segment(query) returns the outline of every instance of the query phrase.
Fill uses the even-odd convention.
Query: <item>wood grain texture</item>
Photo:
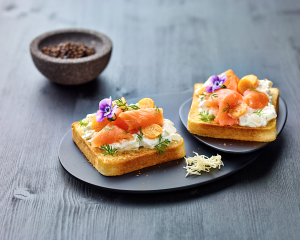
[[[1,51],[0,104],[1,141],[0,152],[0,239],[246,239],[298,239],[300,234],[300,188],[299,179],[300,165],[299,161],[300,129],[299,117],[300,87],[300,2],[296,0],[280,1],[262,0],[192,1],[176,0],[148,1],[136,0],[120,1],[70,1],[0,0],[0,47]],[[58,160],[58,147],[63,136],[70,128],[72,123],[97,109],[99,99],[109,96],[114,98],[124,96],[128,99],[136,97],[145,97],[151,94],[181,91],[191,89],[196,82],[203,82],[211,75],[220,73],[231,67],[239,77],[253,73],[259,77],[271,79],[288,105],[289,115],[284,131],[275,142],[267,146],[258,159],[249,166],[233,175],[217,182],[193,189],[177,192],[147,195],[132,195],[109,192],[80,182],[68,174],[61,166]],[[96,80],[83,86],[67,87],[51,83],[40,74],[34,66],[29,53],[29,44],[36,36],[51,30],[74,27],[91,29],[105,33],[113,40],[113,53],[108,67]]]

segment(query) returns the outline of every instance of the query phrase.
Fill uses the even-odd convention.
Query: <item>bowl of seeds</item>
[[[39,36],[32,41],[30,45],[30,51],[34,64],[43,75],[53,82],[65,85],[77,85],[89,82],[97,77],[106,67],[110,59],[112,48],[112,42],[108,37],[101,33],[95,31],[83,29],[66,29],[49,32]]]

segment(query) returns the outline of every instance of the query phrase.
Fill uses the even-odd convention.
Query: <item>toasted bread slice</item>
[[[82,138],[83,132],[83,128],[81,128],[79,122],[72,123],[72,128],[73,140],[89,161],[100,173],[106,176],[114,176],[121,175],[137,170],[147,167],[166,162],[182,158],[186,155],[185,150],[183,137],[179,142],[171,142],[166,149],[163,155],[158,155],[156,149],[141,148],[135,151],[127,151],[116,153],[112,156],[108,155],[105,156],[99,148],[92,148],[91,143]]]
[[[270,142],[276,140],[277,134],[276,123],[277,119],[273,119],[269,121],[266,127],[259,127],[255,128],[251,127],[246,127],[237,125],[229,126],[222,126],[216,123],[212,122],[204,122],[200,120],[198,107],[199,103],[198,98],[200,97],[195,93],[196,89],[200,88],[205,84],[201,83],[197,83],[194,87],[193,101],[191,107],[188,118],[188,129],[192,134],[196,134],[200,136],[216,138],[229,139],[248,141],[266,142]],[[277,113],[278,113],[279,101],[279,90],[276,88],[271,88],[272,103],[275,107]]]

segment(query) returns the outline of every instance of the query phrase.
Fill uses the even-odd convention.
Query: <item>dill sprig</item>
[[[225,112],[229,112],[230,106],[228,103],[229,102],[226,102],[227,106],[227,107],[223,109],[222,113]]]
[[[216,98],[219,96],[215,93],[207,94],[203,93],[199,95],[203,96],[201,97],[201,101],[206,97],[211,97],[211,99]]]
[[[105,155],[109,155],[113,156],[113,155],[117,150],[117,148],[112,148],[114,147],[109,146],[109,144],[105,143],[106,144],[100,147],[100,149],[104,152],[101,152]]]
[[[120,98],[116,100],[115,101],[116,105],[117,103],[118,108],[123,107],[121,108],[123,112],[126,111],[127,111],[131,108],[132,110],[136,110],[140,109],[137,105],[133,105],[135,104],[128,105],[126,101],[122,102],[124,101]]]
[[[113,124],[110,128],[109,126],[102,128],[105,130],[110,130],[114,129],[114,125]]]
[[[82,126],[86,126],[90,123],[88,122],[84,122],[81,120],[80,119],[79,123],[82,128]]]
[[[254,112],[253,113],[258,115],[259,117],[263,114],[265,114],[261,111],[263,111],[263,109],[259,109],[261,110],[258,110]]]
[[[216,98],[219,96],[215,93],[211,93],[213,94],[210,94],[211,99]]]
[[[204,93],[203,93],[199,95],[203,96],[201,98],[201,102],[205,97],[209,96]]]
[[[157,113],[161,114],[160,109],[159,110],[158,106],[156,106],[155,111],[155,116]]]
[[[139,127],[140,134],[137,134],[137,136],[139,140],[139,145],[143,139],[143,138],[142,134],[143,136],[141,129],[141,127]]]
[[[132,110],[136,110],[141,109],[136,105],[132,104],[127,107],[131,108]]]
[[[115,103],[116,103],[118,107],[127,107],[127,102],[122,102],[124,101],[120,98],[119,97],[116,101],[115,99]]]
[[[206,122],[212,122],[212,120],[216,117],[213,115],[209,115],[209,111],[208,110],[206,111],[200,112],[199,115],[201,116],[200,119],[201,121]]]
[[[125,133],[125,135],[129,133],[129,132],[124,130],[123,133],[124,135]]]
[[[222,84],[220,88],[223,89],[227,89],[227,86],[223,84],[223,86]]]
[[[155,144],[155,148],[157,149],[157,154],[162,155],[163,155],[163,152],[167,150],[164,150],[168,147],[167,146],[170,142],[170,140],[166,139],[163,141],[162,140],[162,135],[159,135],[159,142],[156,146]]]

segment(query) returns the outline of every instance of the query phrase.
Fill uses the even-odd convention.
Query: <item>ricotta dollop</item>
[[[92,113],[94,114],[89,114],[82,120],[83,121],[81,122],[88,123],[88,125],[84,127],[84,136],[83,134],[82,138],[88,141],[89,142],[91,142],[91,140],[95,132],[92,128],[92,123],[94,116],[95,118],[96,113]]]
[[[257,109],[253,109],[249,107],[247,107],[246,113],[239,118],[239,124],[240,126],[257,127],[265,127],[269,121],[277,117],[276,111],[274,105],[273,106],[270,102],[266,107],[262,109],[262,111],[258,114],[253,112],[257,111]]]
[[[259,84],[257,88],[256,89],[257,91],[264,92],[268,95],[270,103],[272,99],[271,92],[270,90],[273,85],[273,82],[266,79],[263,80],[259,80]]]
[[[82,138],[88,140],[86,141],[91,142],[92,137],[93,137],[95,132],[92,128],[92,122],[87,123],[89,124],[84,128],[84,136],[83,134]]]

